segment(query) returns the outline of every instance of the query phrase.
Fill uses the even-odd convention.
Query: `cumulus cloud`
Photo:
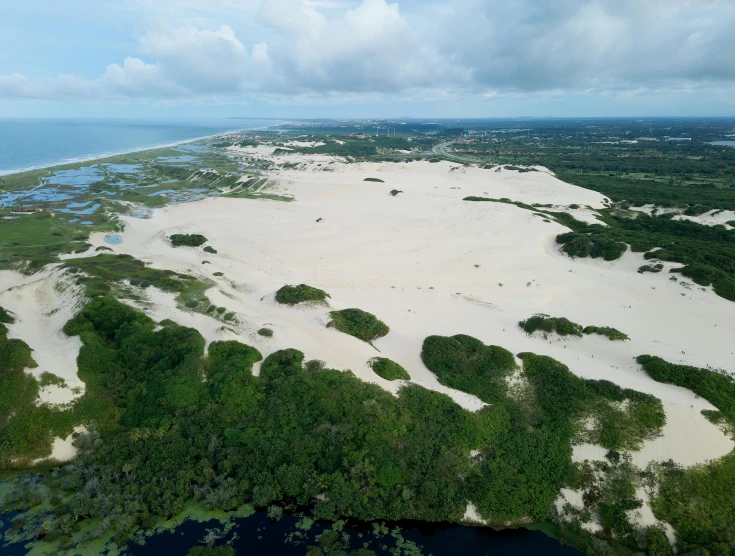
[[[194,99],[264,96],[336,99],[369,95],[424,95],[436,98],[448,95],[471,95],[489,100],[507,94],[592,91],[601,94],[680,89],[691,90],[694,86],[732,87],[735,83],[735,4],[730,0],[566,0],[543,2],[536,0],[444,0],[440,2],[368,0],[265,0],[259,5],[230,0],[141,3],[178,15],[171,26],[154,25],[138,39],[138,49],[120,63],[111,63],[96,79],[62,75],[32,80],[19,73],[0,76],[0,98],[91,98]],[[182,15],[188,12],[197,15],[188,23]],[[238,25],[246,14],[248,26]]]

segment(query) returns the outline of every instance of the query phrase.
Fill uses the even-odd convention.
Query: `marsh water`
[[[390,550],[399,546],[404,549],[399,554],[418,554],[405,549],[420,549],[420,554],[438,556],[461,554],[465,556],[482,556],[492,554],[563,556],[579,556],[581,552],[565,545],[539,531],[520,529],[497,531],[487,528],[469,527],[448,523],[429,523],[413,521],[386,523],[379,532],[371,523],[348,522],[339,530],[340,548],[353,550],[365,547],[382,556],[396,554]],[[312,522],[296,516],[285,515],[278,521],[271,521],[264,512],[256,512],[253,516],[234,520],[228,528],[214,520],[207,522],[186,521],[175,529],[153,535],[144,544],[128,543],[121,553],[142,556],[163,554],[184,555],[194,546],[202,546],[208,533],[216,538],[214,545],[230,544],[238,554],[270,554],[280,556],[304,556],[310,546],[318,546],[318,537],[334,528],[333,524],[324,522]],[[7,545],[0,544],[0,553],[10,556],[19,556],[27,553],[28,547],[23,543]],[[12,527],[10,518],[13,514],[0,515],[0,530]]]
[[[177,120],[173,121],[120,119],[25,119],[0,119],[0,175],[28,169],[38,168],[161,146],[231,131],[260,129],[284,122],[274,120],[242,119]]]

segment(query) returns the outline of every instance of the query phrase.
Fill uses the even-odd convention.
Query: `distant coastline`
[[[5,176],[73,164],[90,162],[116,156],[149,150],[178,146],[218,136],[222,134],[243,131],[251,131],[264,130],[274,126],[288,123],[288,120],[283,120],[267,118],[249,118],[253,121],[268,121],[267,125],[256,127],[241,127],[235,122],[239,119],[246,120],[246,118],[228,118],[223,120],[233,124],[231,128],[225,127],[220,131],[178,140],[164,142],[106,151],[97,154],[60,158],[58,160],[25,166],[6,169],[0,165],[0,176]],[[0,121],[0,125],[11,120]],[[103,124],[104,120],[98,123]]]

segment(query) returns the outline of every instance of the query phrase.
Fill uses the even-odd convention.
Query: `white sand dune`
[[[565,363],[579,377],[605,379],[664,399],[669,420],[664,437],[646,444],[636,461],[669,457],[688,465],[724,455],[732,449],[732,441],[699,414],[712,405],[684,389],[654,382],[639,367],[633,357],[647,352],[680,363],[733,369],[735,306],[706,288],[670,281],[668,273],[639,275],[635,270],[645,262],[641,254],[627,253],[619,261],[573,260],[560,253],[554,237],[566,228],[509,204],[461,201],[467,195],[507,198],[522,202],[600,208],[604,196],[560,181],[548,173],[483,170],[445,162],[343,164],[332,157],[288,155],[271,160],[297,162],[300,168],[269,172],[274,192],[296,195],[294,203],[217,198],[160,209],[148,221],[123,217],[127,226],[116,252],[129,253],[156,266],[206,277],[217,283],[207,294],[214,303],[236,312],[240,322],[236,331],[240,340],[256,346],[265,355],[290,346],[337,368],[350,369],[358,376],[395,392],[403,383],[382,381],[365,365],[379,352],[406,367],[413,382],[450,395],[465,408],[476,409],[483,405],[476,397],[443,387],[420,360],[421,345],[426,335],[468,334],[516,352],[528,351],[549,355]],[[325,327],[329,319],[327,307],[286,307],[273,302],[273,294],[281,285],[306,283],[329,291],[332,308],[356,307],[372,312],[391,326],[391,333],[371,345]],[[596,335],[567,341],[526,336],[518,327],[518,321],[540,311],[589,325],[614,326],[632,337],[629,342],[612,342]],[[178,232],[203,233],[220,253],[211,256],[198,249],[171,247],[165,236]],[[188,323],[167,300],[167,312],[152,313]],[[272,338],[259,337],[255,331],[266,325],[276,331]],[[218,321],[204,336],[214,340]],[[102,245],[102,233],[91,238],[91,243]],[[365,177],[379,177],[385,183],[365,182]],[[393,187],[404,192],[395,197],[388,194]],[[261,146],[250,150],[268,156]]]
[[[0,271],[0,306],[15,313],[15,323],[7,325],[9,338],[18,338],[26,342],[33,351],[32,355],[39,367],[29,370],[37,378],[47,371],[65,380],[66,387],[51,386],[41,389],[39,403],[64,404],[83,394],[84,384],[78,377],[76,361],[81,345],[79,337],[67,337],[62,331],[63,327],[81,308],[83,304],[80,288],[64,275],[64,271],[55,267],[48,267],[44,271],[30,276],[11,271]]]

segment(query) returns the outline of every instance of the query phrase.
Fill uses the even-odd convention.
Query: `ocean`
[[[31,169],[44,167],[161,146],[231,131],[265,128],[283,123],[277,120],[247,119],[159,120],[113,119],[0,119],[0,175]]]

